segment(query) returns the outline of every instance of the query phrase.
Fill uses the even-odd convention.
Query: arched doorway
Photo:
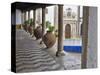
[[[65,40],[67,38],[71,38],[71,28],[70,24],[67,24],[65,27]]]

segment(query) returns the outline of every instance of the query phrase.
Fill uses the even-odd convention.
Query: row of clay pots
[[[55,43],[56,41],[56,37],[52,32],[48,31],[47,32],[43,37],[43,39],[42,36],[42,27],[41,26],[37,26],[37,29],[36,27],[34,31],[34,35],[38,41],[38,39],[42,38],[42,39],[47,48],[48,48],[52,47]],[[23,25],[25,26],[23,27],[26,32],[27,30],[30,34],[31,36],[32,32],[32,26],[31,25],[27,27],[27,25]]]
[[[30,25],[31,26],[25,25],[23,25],[24,30],[29,32],[30,34],[31,36],[32,34],[32,26]]]
[[[43,38],[42,37],[42,28],[43,27],[39,26],[34,30],[34,34],[36,38],[36,39],[40,39],[41,37],[42,39],[47,48],[48,48],[52,47],[55,43],[56,41],[56,37],[52,32],[48,31],[47,32],[43,37]]]

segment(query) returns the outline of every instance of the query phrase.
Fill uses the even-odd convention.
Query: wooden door
[[[70,24],[67,24],[65,27],[65,38],[71,38],[71,28]]]

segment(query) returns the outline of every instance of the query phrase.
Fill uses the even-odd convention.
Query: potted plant
[[[28,22],[29,26],[28,27],[28,31],[30,34],[31,35],[32,35],[32,31],[33,19],[29,19]]]
[[[28,21],[27,19],[24,23],[24,26],[23,24],[24,28],[23,26],[24,30],[26,31],[28,30],[27,27]]]
[[[45,24],[49,24],[47,25],[46,25],[48,29],[47,32],[43,37],[43,41],[44,43],[47,47],[48,48],[52,47],[55,43],[56,42],[56,38],[54,34],[53,35],[54,28],[55,27],[50,25],[52,24],[48,22]]]
[[[41,38],[42,36],[42,26],[37,26],[35,30],[34,31],[34,36],[35,36],[37,40]]]

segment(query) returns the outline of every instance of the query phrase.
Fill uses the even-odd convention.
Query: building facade
[[[78,11],[77,13],[73,12],[74,11],[70,8],[66,9],[63,14],[64,14],[63,17],[63,26],[64,24],[63,29],[63,31],[64,35],[63,33],[64,39],[74,38],[77,39],[75,38],[80,38],[81,27],[80,20],[80,13],[79,15],[80,11],[80,9],[78,6]],[[54,22],[56,32],[58,29],[58,19],[57,21],[58,17],[57,19],[58,15],[58,9],[57,4],[54,8]],[[77,14],[78,13],[78,16]]]

